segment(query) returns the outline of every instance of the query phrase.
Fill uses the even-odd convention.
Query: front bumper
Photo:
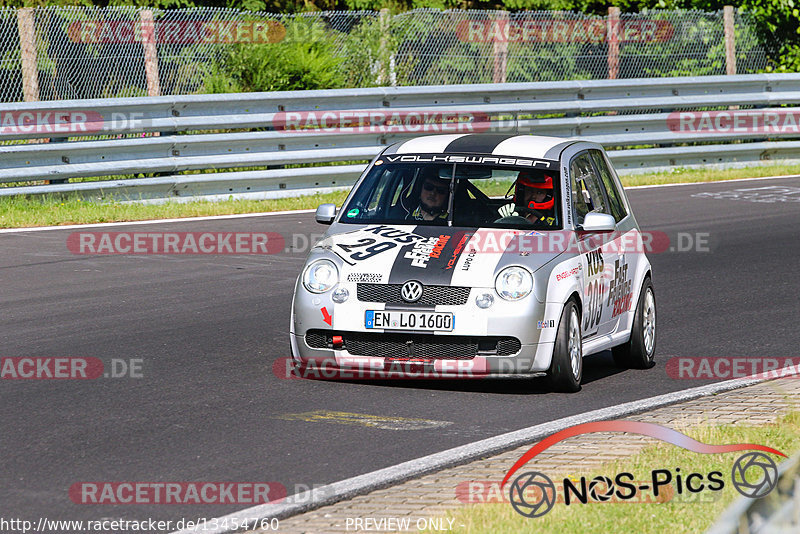
[[[371,373],[380,378],[381,373],[402,374],[406,369],[410,374],[421,373],[429,373],[446,378],[466,378],[487,375],[514,375],[546,372],[549,368],[554,342],[520,345],[519,351],[510,355],[479,355],[468,357],[459,357],[455,354],[447,358],[438,357],[428,358],[423,356],[395,357],[368,356],[352,354],[345,348],[313,348],[308,346],[305,335],[291,334],[294,358],[300,365],[327,368],[335,367],[355,373],[354,377],[370,378]],[[371,334],[377,337],[382,334]]]
[[[495,301],[489,309],[481,309],[474,302],[481,293],[495,293],[491,288],[471,288],[469,297],[464,305],[439,305],[427,307],[407,307],[357,300],[355,284],[345,285],[351,296],[345,303],[337,304],[331,300],[331,292],[311,295],[299,282],[295,291],[290,329],[292,352],[296,361],[302,365],[323,365],[356,371],[401,369],[417,362],[426,369],[444,377],[543,373],[549,369],[561,307],[556,304],[539,302],[533,294],[517,302],[504,301],[494,294]],[[456,327],[450,332],[403,332],[366,329],[364,323],[366,310],[405,309],[454,313]],[[411,342],[412,349],[407,352],[402,348],[405,342]],[[420,350],[425,341],[436,341],[424,350]],[[338,343],[332,343],[333,336],[342,336]]]

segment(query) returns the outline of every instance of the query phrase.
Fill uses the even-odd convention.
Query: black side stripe
[[[470,134],[461,137],[448,144],[442,153],[492,154],[494,149],[502,142],[518,134]]]

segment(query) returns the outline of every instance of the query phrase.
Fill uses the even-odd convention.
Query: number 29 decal
[[[362,261],[372,257],[382,252],[395,248],[397,243],[390,241],[377,242],[375,238],[363,238],[352,244],[337,243],[336,246],[343,250],[353,261]]]

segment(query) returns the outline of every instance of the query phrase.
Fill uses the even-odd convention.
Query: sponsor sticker
[[[631,286],[631,280],[627,278],[628,264],[626,263],[620,265],[620,260],[615,260],[614,278],[610,284],[607,305],[608,306],[613,304],[612,317],[615,317],[621,313],[629,311],[631,304],[632,293]]]

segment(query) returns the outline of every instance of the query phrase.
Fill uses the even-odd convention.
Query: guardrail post
[[[22,66],[23,96],[25,101],[39,101],[39,89],[36,38],[34,20],[35,13],[33,8],[19,8],[17,12],[18,31],[20,43]]]
[[[608,47],[608,79],[617,79],[619,68],[619,43],[620,21],[620,7],[608,7],[607,37]]]
[[[727,5],[723,7],[723,17],[726,59],[726,71],[727,75],[736,75],[737,71],[735,48],[735,35],[734,14],[734,10],[733,6]]]
[[[509,20],[509,12],[503,11],[496,15],[493,22],[497,27],[497,31],[493,32],[493,83],[506,83],[507,77],[507,67]]]
[[[156,45],[157,35],[155,30],[153,12],[150,10],[142,10],[140,13],[140,19],[142,40],[142,44],[144,48],[145,68],[148,96],[160,96],[161,92],[159,74],[157,49]]]

